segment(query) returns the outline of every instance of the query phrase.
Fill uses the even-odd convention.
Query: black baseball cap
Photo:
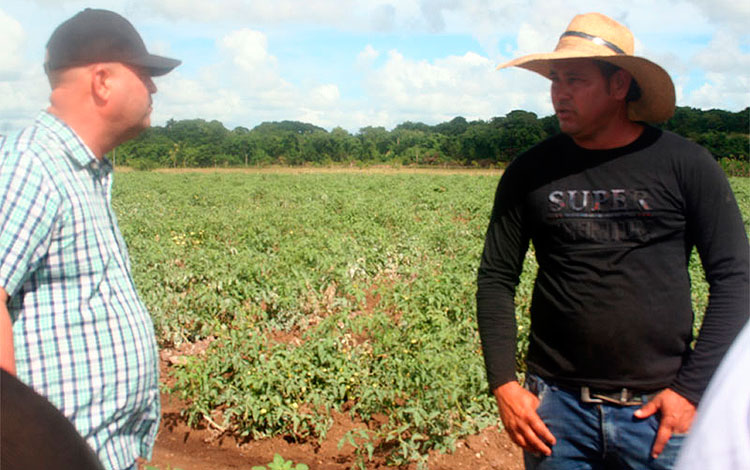
[[[98,62],[118,62],[138,66],[147,70],[152,77],[166,74],[181,63],[182,61],[150,54],[147,50],[141,37],[132,24],[119,14],[108,10],[87,8],[58,26],[51,36],[47,44],[47,54],[44,66],[46,72],[65,68],[85,65]]]

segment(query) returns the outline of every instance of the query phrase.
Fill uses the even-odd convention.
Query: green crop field
[[[377,418],[383,425],[350,433],[345,439],[356,446],[364,464],[373,452],[386,452],[393,463],[425,462],[427,450],[450,450],[458,438],[497,422],[496,406],[488,394],[475,318],[475,277],[498,174],[471,174],[374,172],[292,173],[255,172],[185,173],[117,172],[113,202],[130,249],[136,283],[153,317],[161,347],[174,347],[200,341],[209,345],[203,354],[181,360],[173,368],[174,392],[188,401],[187,418],[248,439],[282,435],[297,441],[325,437],[332,409],[345,410],[366,422]],[[521,344],[525,342],[534,262],[531,252],[517,297]],[[750,210],[750,179],[731,179],[748,226]],[[708,292],[694,255],[695,309],[704,309]]]

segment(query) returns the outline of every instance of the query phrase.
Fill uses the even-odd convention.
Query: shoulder
[[[560,133],[550,137],[540,142],[529,149],[519,156],[518,159],[529,160],[548,158],[553,158],[562,151],[571,147],[572,140],[569,136]]]
[[[54,157],[64,151],[50,134],[36,126],[30,126],[20,131],[0,138],[0,184],[4,187],[10,184],[18,184],[18,180],[24,181],[30,186],[40,187],[45,186],[51,189],[54,185]]]
[[[46,129],[37,125],[32,125],[19,131],[0,138],[0,154],[3,159],[12,159],[21,155],[28,155],[32,157],[41,158],[48,154],[52,153],[56,150],[60,149],[59,141]]]
[[[669,131],[662,131],[661,135],[654,146],[658,153],[670,166],[673,172],[686,184],[692,184],[702,181],[711,184],[723,183],[726,179],[726,174],[710,151],[696,142]]]
[[[559,134],[550,137],[535,145],[513,159],[506,169],[506,173],[524,173],[536,171],[553,161],[560,160],[561,154],[566,152],[570,147],[570,138],[563,134]]]
[[[513,159],[503,173],[496,192],[496,206],[502,200],[505,205],[511,201],[520,202],[524,195],[533,187],[538,185],[540,181],[547,181],[560,165],[565,165],[566,158],[562,155],[569,151],[569,138],[561,133],[542,141]]]
[[[0,166],[5,174],[10,171],[15,167],[27,165],[38,158],[38,152],[33,149],[33,140],[30,136],[33,132],[33,128],[27,128],[19,132],[4,136],[0,142]]]
[[[669,157],[687,162],[698,162],[715,161],[715,159],[707,149],[699,144],[689,139],[670,131],[662,130],[655,130],[659,133],[655,140],[654,145],[660,152]]]

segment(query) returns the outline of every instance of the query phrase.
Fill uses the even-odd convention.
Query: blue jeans
[[[530,374],[526,381],[526,388],[537,395],[540,401],[537,412],[556,439],[556,445],[551,447],[552,453],[550,457],[537,456],[524,451],[525,470],[669,470],[673,468],[685,435],[672,435],[665,448],[656,460],[650,457],[659,423],[658,414],[646,419],[637,419],[632,414],[641,406],[625,406],[583,403],[575,392],[558,387]]]

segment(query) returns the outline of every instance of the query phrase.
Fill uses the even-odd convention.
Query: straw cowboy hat
[[[632,33],[624,26],[604,15],[597,13],[588,13],[575,16],[566,30],[561,36],[554,52],[527,55],[500,65],[498,69],[514,66],[531,70],[549,78],[551,61],[575,58],[590,58],[608,62],[628,71],[638,84],[641,90],[641,97],[636,101],[628,102],[628,112],[630,120],[657,123],[666,121],[673,115],[675,106],[675,92],[673,83],[668,73],[658,65],[644,58],[633,55],[634,41]]]

